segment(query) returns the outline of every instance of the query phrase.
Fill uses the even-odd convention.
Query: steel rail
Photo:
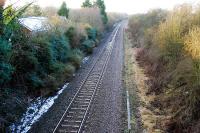
[[[113,48],[113,43],[114,41],[120,26],[119,24],[114,30],[111,35],[111,40],[112,39],[113,40],[109,41],[110,45],[112,45],[112,47],[110,51],[107,52],[109,52],[106,58],[106,61],[104,65],[99,78],[96,84],[95,85],[94,91],[90,99],[89,104],[87,107],[87,108],[81,121],[81,123],[77,132],[79,133],[81,130],[87,114],[92,101],[95,94],[97,88],[101,79],[102,79],[105,69],[108,63],[111,56],[111,55]],[[55,133],[57,130],[59,126],[63,120],[63,119],[66,115],[66,114],[70,108],[74,101],[77,97],[80,91],[87,81],[91,73],[94,69],[96,65],[101,58],[105,51],[106,53],[106,50],[105,50],[107,47],[108,46],[105,46],[100,53],[95,62],[91,68],[82,82],[76,93],[72,99],[70,103],[64,113],[56,126],[53,131],[53,133]],[[113,35],[114,33],[114,36],[112,36]]]

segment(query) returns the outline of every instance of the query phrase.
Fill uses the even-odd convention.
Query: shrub
[[[94,46],[95,48],[95,42],[92,40],[85,40],[82,44],[82,50],[87,54],[91,54],[93,51]]]
[[[64,84],[62,83],[70,79],[75,71],[75,66],[74,68],[73,64],[69,63],[65,64],[61,63],[56,63],[55,66],[55,70],[57,70],[56,72],[52,74],[52,76],[60,80],[56,80],[57,83],[60,84]]]
[[[80,45],[82,44],[80,44],[83,39],[85,38],[86,34],[85,32],[81,31],[80,27],[78,30],[78,27],[80,26],[73,27],[72,25],[71,28],[70,26],[66,32],[65,31],[65,36],[69,38],[70,45],[72,49],[80,48]]]
[[[54,61],[59,61],[65,63],[67,62],[68,53],[70,50],[69,41],[68,43],[68,38],[67,38],[63,35],[57,32],[56,33],[52,35],[50,41],[53,55],[54,59]]]
[[[51,45],[47,37],[48,36],[42,35],[44,34],[39,34],[39,35],[32,38],[31,37],[30,44],[31,42],[34,46],[34,48],[35,56],[36,56],[40,66],[38,68],[40,69],[41,73],[47,73],[48,71],[52,71],[53,60],[54,58],[53,53],[51,49]]]
[[[9,60],[11,55],[11,47],[10,43],[8,43],[5,39],[4,41],[1,37],[0,40],[0,71],[1,69],[0,74],[0,85],[4,83],[5,82],[9,81],[11,79],[11,75],[14,69],[10,63],[9,64]]]
[[[94,28],[87,27],[86,29],[89,41],[90,40],[96,41],[97,37],[97,30]]]
[[[77,70],[79,67],[80,67],[83,56],[83,53],[79,50],[78,49],[74,49],[71,53],[70,51],[70,54],[68,58],[69,62],[73,65],[74,65]]]

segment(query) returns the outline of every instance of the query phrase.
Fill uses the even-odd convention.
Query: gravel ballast
[[[113,51],[106,71],[101,83],[100,84],[93,101],[86,122],[84,130],[85,133],[123,133],[125,129],[124,122],[124,117],[125,111],[124,104],[124,94],[122,78],[123,62],[123,32],[125,23],[123,21],[122,24],[116,36]]]

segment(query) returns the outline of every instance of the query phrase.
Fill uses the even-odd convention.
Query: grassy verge
[[[144,71],[139,65],[135,57],[136,54],[139,49],[134,46],[131,42],[128,36],[128,33],[125,33],[124,37],[125,53],[125,58],[124,79],[124,83],[125,87],[129,92],[130,97],[131,115],[131,128],[132,128],[130,132],[141,132],[145,131],[151,133],[160,133],[165,132],[161,129],[163,129],[162,120],[167,118],[167,117],[164,111],[157,108],[153,106],[153,101],[155,100],[155,96],[153,95],[147,95],[148,91],[148,87],[145,81],[149,78],[144,74]]]
[[[130,132],[135,132],[139,131],[140,127],[139,126],[139,120],[140,118],[138,110],[139,100],[137,94],[137,88],[135,80],[135,64],[136,66],[134,59],[135,61],[133,53],[134,49],[132,44],[131,44],[127,34],[125,31],[124,36],[124,45],[125,51],[124,74],[123,76],[124,80],[124,86],[127,92],[128,90],[129,94],[130,101],[131,119],[131,128]]]

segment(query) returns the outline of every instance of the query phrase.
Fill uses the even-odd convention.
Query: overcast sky
[[[151,9],[156,8],[171,9],[176,5],[186,3],[190,3],[194,5],[195,5],[198,3],[200,3],[200,0],[104,0],[106,4],[107,11],[112,12],[121,12],[131,14],[138,13],[142,13],[146,12]],[[85,0],[7,0],[7,4],[10,3],[15,3],[23,5],[24,4],[27,2],[34,1],[42,7],[51,6],[59,7],[63,1],[67,1],[66,2],[69,8],[80,8],[82,3]]]

